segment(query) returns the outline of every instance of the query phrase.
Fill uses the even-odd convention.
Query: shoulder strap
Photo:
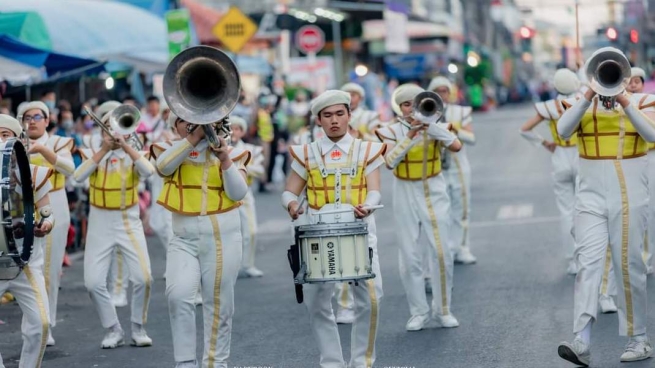
[[[354,178],[355,177],[357,173],[357,169],[359,165],[359,155],[362,142],[363,141],[359,139],[355,139],[354,144],[353,150],[354,150],[353,154],[353,158],[351,164],[350,173],[350,177]]]
[[[317,141],[310,143],[310,147],[312,151],[314,158],[323,178],[325,178],[328,176],[328,172],[323,162],[321,152],[320,154],[319,145],[318,147],[319,143],[320,142]]]

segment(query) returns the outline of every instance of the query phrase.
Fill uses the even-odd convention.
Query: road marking
[[[533,215],[533,204],[520,204],[518,205],[506,205],[499,208],[496,218],[498,220],[507,220],[518,219],[531,218]]]
[[[544,217],[528,218],[505,220],[499,220],[485,221],[475,222],[471,223],[470,227],[475,228],[481,228],[499,226],[515,225],[536,224],[547,223],[560,222],[560,216],[555,216],[553,217]]]

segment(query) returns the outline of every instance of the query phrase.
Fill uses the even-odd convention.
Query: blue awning
[[[15,38],[7,35],[0,35],[0,57],[38,69],[44,69],[49,79],[60,75],[83,74],[96,74],[104,71],[104,62],[99,62],[94,60],[76,57],[62,54],[37,48],[23,43]]]

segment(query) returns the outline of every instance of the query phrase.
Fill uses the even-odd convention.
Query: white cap
[[[42,111],[45,115],[45,118],[49,118],[49,116],[50,112],[48,107],[41,101],[32,101],[30,102],[25,104],[21,106],[19,106],[18,114],[17,115],[22,118],[22,117],[25,113],[26,112],[33,109],[38,109]]]
[[[351,98],[349,93],[339,90],[327,90],[314,99],[311,103],[311,108],[312,115],[317,116],[324,109],[331,106],[335,105],[344,104],[350,107]]]
[[[168,116],[166,122],[170,127],[174,127],[175,126],[175,122],[178,120],[178,116],[171,111],[170,111]]]
[[[104,115],[113,110],[121,105],[121,103],[117,101],[111,100],[112,101],[107,101],[100,105],[97,110],[96,113],[97,116],[102,119]]]
[[[11,130],[14,134],[15,132],[16,137],[19,137],[23,131],[23,130],[22,126],[18,120],[9,115],[4,114],[0,114],[0,128],[5,128]]]
[[[442,87],[446,87],[451,90],[452,90],[452,83],[446,77],[442,76],[438,76],[434,78],[433,78],[430,83],[427,89],[429,91],[435,91],[437,88]]]
[[[363,87],[361,85],[354,83],[350,82],[352,83],[347,83],[343,85],[340,89],[343,91],[348,92],[353,92],[359,94],[363,99],[365,96],[365,91]]]
[[[637,67],[633,67],[632,69],[631,67],[631,78],[636,77],[641,77],[643,81],[644,80],[646,79],[646,75],[645,71],[641,68]]]
[[[566,68],[562,68],[557,70],[555,74],[553,83],[555,88],[557,92],[563,95],[569,95],[578,91],[579,91],[581,83],[576,74],[572,71]]]
[[[248,127],[248,125],[246,121],[241,117],[237,115],[232,115],[228,117],[230,122],[233,125],[239,126],[245,132],[247,131]]]
[[[395,96],[395,103],[399,105],[405,102],[409,101],[413,101],[416,96],[420,93],[426,91],[418,85],[412,84],[404,84],[397,87],[399,91]]]

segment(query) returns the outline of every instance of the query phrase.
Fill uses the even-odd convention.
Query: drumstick
[[[43,222],[44,222],[45,218],[49,217],[51,215],[52,211],[50,207],[44,207],[39,210],[39,215],[40,213],[41,218],[39,222],[37,227],[41,227]]]
[[[362,208],[362,209],[367,210],[369,210],[380,209],[384,207],[384,205],[373,205],[371,206],[367,206]]]
[[[298,210],[300,210],[302,207],[306,199],[307,198],[303,196],[300,201],[298,206]],[[292,220],[293,223],[296,220]]]
[[[323,211],[315,213],[315,215],[323,215],[332,214],[345,213],[354,211],[354,207],[352,208],[341,209],[339,210]],[[384,205],[373,205],[371,206],[364,207],[361,209],[368,210],[379,209],[384,207]]]

